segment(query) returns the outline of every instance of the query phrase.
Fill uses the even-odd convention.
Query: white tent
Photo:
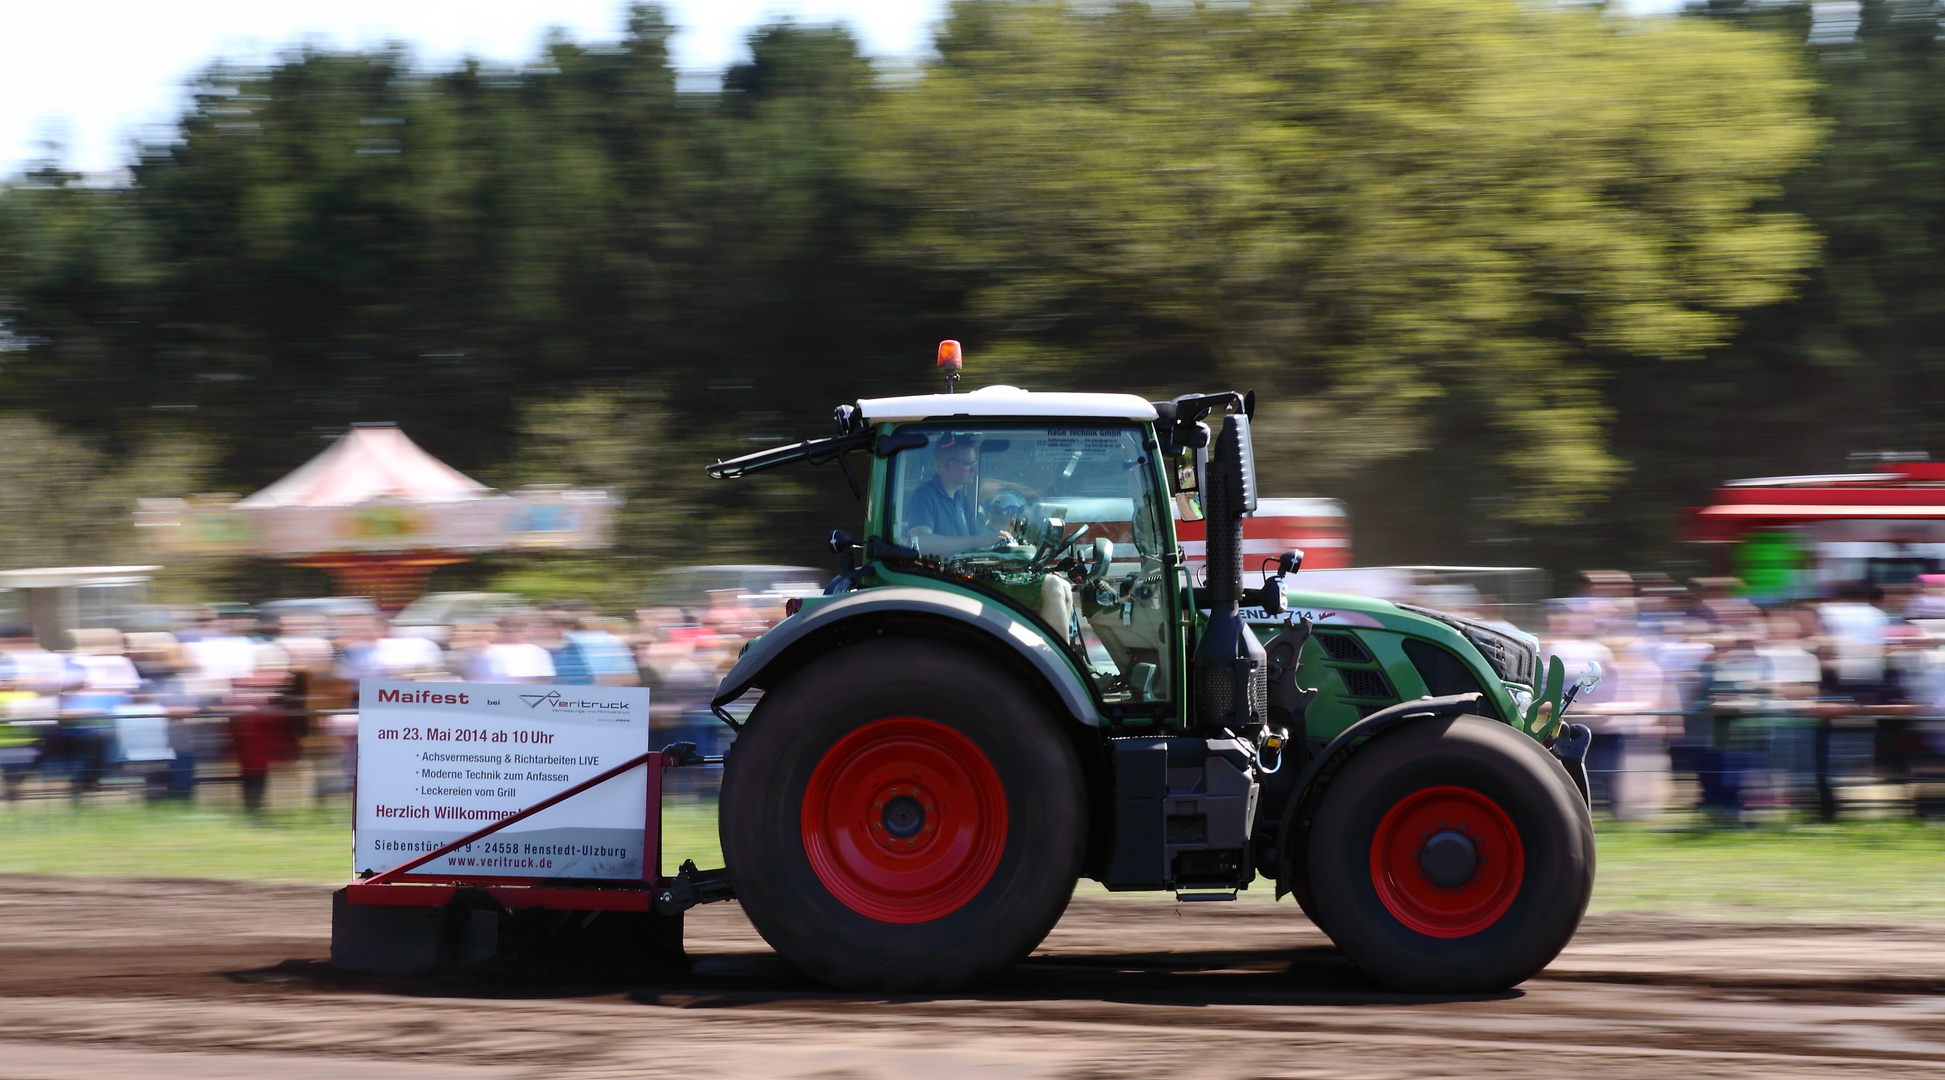
[[[462,474],[423,450],[392,423],[356,424],[322,453],[280,480],[235,504],[238,509],[264,509],[284,507],[345,507],[386,499],[417,503],[434,503],[478,499],[493,495],[492,489]]]
[[[168,555],[270,557],[331,571],[348,595],[370,595],[389,608],[416,597],[431,569],[495,550],[571,550],[608,546],[618,499],[601,490],[534,485],[509,494],[496,491],[431,456],[393,424],[358,424],[295,471],[247,498],[223,495],[141,500],[136,522],[156,549]]]

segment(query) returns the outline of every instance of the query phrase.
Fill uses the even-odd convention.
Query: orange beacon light
[[[940,342],[937,355],[937,366],[946,376],[948,393],[953,392],[960,376],[963,365],[963,356],[961,344],[956,340],[948,339]]]

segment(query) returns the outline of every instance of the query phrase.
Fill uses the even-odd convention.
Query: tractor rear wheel
[[[1391,987],[1417,992],[1490,992],[1520,983],[1549,964],[1575,932],[1591,893],[1596,861],[1590,816],[1569,776],[1543,748],[1504,724],[1468,714],[1420,723],[1382,737],[1356,754],[1326,790],[1309,835],[1309,885],[1320,925],[1355,963]]]
[[[954,990],[992,979],[1014,966],[1041,942],[1065,909],[1078,877],[1087,830],[1081,774],[1074,750],[1041,696],[970,650],[926,639],[877,639],[845,647],[820,658],[765,695],[728,758],[722,794],[721,837],[731,883],[753,925],[779,953],[819,980],[843,988],[897,991]]]

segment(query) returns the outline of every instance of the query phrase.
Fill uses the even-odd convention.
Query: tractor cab
[[[1170,633],[1177,621],[1176,554],[1166,483],[1152,431],[1155,408],[1139,397],[1103,394],[1038,394],[999,385],[968,394],[867,400],[858,403],[863,419],[878,429],[885,452],[874,469],[867,530],[894,572],[922,574],[968,584],[1006,598],[1043,633],[1069,650],[1104,705],[1166,706],[1181,699],[1179,644]]]

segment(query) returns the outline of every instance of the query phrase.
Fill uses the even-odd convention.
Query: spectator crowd
[[[693,741],[707,753],[721,753],[731,733],[708,709],[708,698],[745,643],[784,617],[783,596],[710,590],[697,606],[642,608],[630,619],[600,616],[589,605],[505,603],[436,622],[389,621],[369,606],[334,610],[272,604],[256,610],[191,609],[173,613],[168,630],[79,629],[60,651],[46,649],[25,624],[0,624],[0,787],[7,799],[136,785],[153,798],[191,798],[202,783],[236,783],[245,807],[261,809],[272,772],[301,762],[316,797],[346,793],[355,774],[356,686],[363,679],[651,686],[656,739]],[[1892,780],[1925,811],[1945,789],[1945,575],[1928,575],[1907,586],[1845,585],[1828,598],[1757,603],[1732,579],[1699,579],[1684,586],[1661,577],[1590,571],[1575,594],[1546,604],[1540,650],[1562,660],[1570,679],[1597,663],[1604,677],[1568,714],[1596,733],[1588,764],[1596,808],[1623,818],[1695,807],[1730,819],[1755,809],[1794,809],[1833,814],[1861,782]]]
[[[1796,808],[1832,816],[1844,801],[1844,788],[1887,779],[1928,810],[1934,781],[1945,783],[1945,575],[1926,575],[1905,586],[1845,582],[1818,599],[1751,600],[1733,578],[1699,579],[1684,588],[1661,577],[1592,571],[1576,595],[1550,602],[1541,639],[1543,655],[1560,656],[1570,679],[1592,663],[1600,664],[1604,679],[1574,705],[1569,717],[1596,732],[1588,764],[1596,805],[1624,818],[1693,805],[1731,818],[1754,808]]]
[[[355,770],[356,696],[359,679],[654,686],[651,723],[666,742],[684,737],[718,753],[729,732],[707,709],[708,695],[746,641],[783,618],[782,600],[724,590],[699,607],[641,609],[633,620],[601,617],[588,605],[505,606],[487,615],[438,624],[395,624],[367,606],[334,611],[266,605],[262,610],[191,609],[171,614],[169,630],[77,629],[66,633],[68,648],[49,650],[26,624],[0,624],[0,788],[7,799],[57,792],[81,796],[106,786],[139,786],[153,798],[191,798],[200,783],[235,782],[246,808],[261,809],[272,770],[302,761],[319,797],[348,792]]]

